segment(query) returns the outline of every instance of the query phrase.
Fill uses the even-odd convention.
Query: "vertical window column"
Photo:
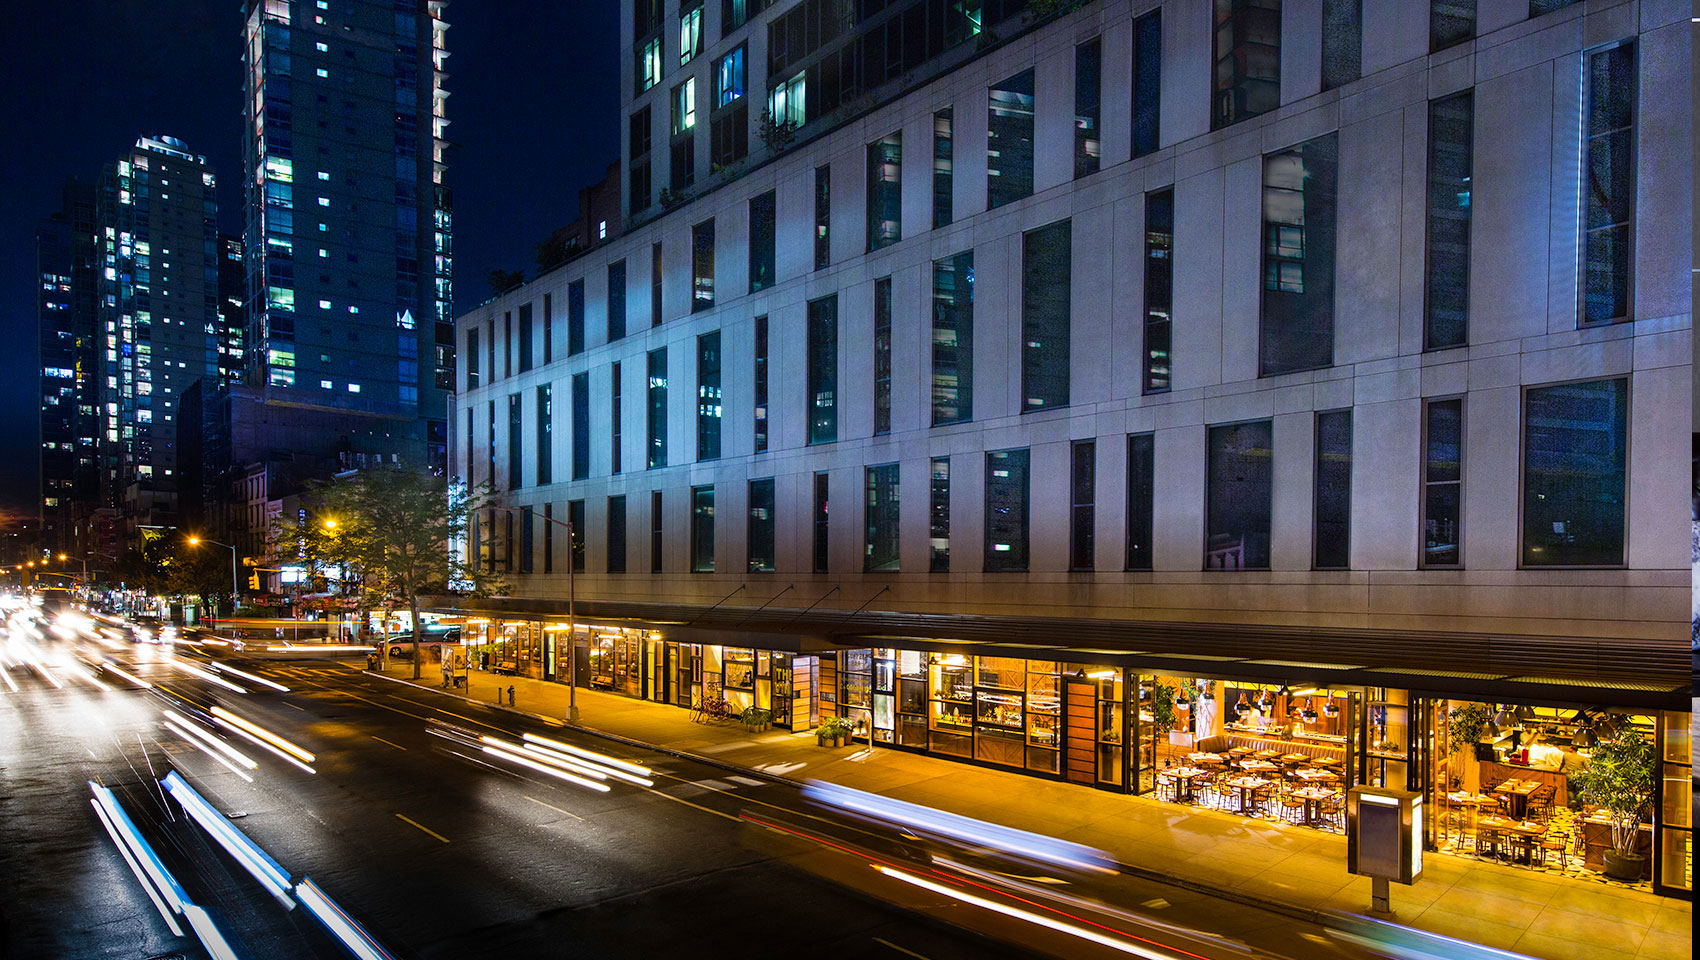
[[[616,361],[611,364],[610,387],[610,440],[611,474],[617,475],[623,471],[623,451],[622,424],[623,420],[622,399],[622,362]]]
[[[1128,435],[1127,518],[1126,569],[1132,571],[1153,569],[1154,522],[1154,435],[1150,433]]]
[[[571,375],[572,404],[572,479],[581,480],[589,477],[590,463],[589,373],[583,372]]]
[[[691,487],[691,572],[714,572],[714,518],[715,491],[711,484]]]
[[[1273,460],[1271,420],[1209,427],[1205,570],[1267,570],[1270,566]]]
[[[647,416],[646,469],[652,469],[667,466],[667,352],[665,347],[649,352],[647,356]]]
[[[1069,405],[1071,298],[1071,222],[1064,220],[1023,234],[1022,375],[1023,413]]]
[[[1522,566],[1622,566],[1625,562],[1626,480],[1629,421],[1629,380],[1613,379],[1528,388],[1524,400]]]
[[[932,426],[969,421],[973,419],[973,317],[974,271],[973,250],[968,250],[951,257],[933,261],[931,416]]]
[[[606,544],[606,561],[608,573],[626,573],[627,501],[624,495],[607,497]]]
[[[775,503],[775,486],[772,478],[748,481],[747,551],[747,570],[751,573],[773,572],[776,568]]]
[[[568,546],[570,557],[571,570],[576,573],[583,573],[586,568],[585,546],[586,526],[585,500],[580,499],[568,501],[568,511],[569,537]]]
[[[1473,150],[1473,90],[1429,102],[1426,254],[1425,349],[1435,350],[1467,344]]]
[[[649,519],[650,525],[650,573],[661,574],[663,566],[663,493],[659,490],[652,491]]]
[[[764,315],[754,317],[753,395],[753,444],[755,453],[765,452],[768,448],[768,401],[769,397],[768,364],[769,349],[768,344],[768,317]]]
[[[719,459],[721,454],[721,377],[720,332],[716,331],[698,336],[697,342],[697,461],[709,461]]]
[[[1028,69],[989,88],[989,112],[987,162],[987,208],[992,209],[1031,195],[1033,191],[1034,133],[1034,72]]]
[[[1331,133],[1264,158],[1263,214],[1264,226],[1264,281],[1261,302],[1260,377],[1327,367],[1333,364],[1337,134]]]
[[[1070,569],[1076,571],[1091,571],[1095,565],[1095,440],[1073,441],[1071,450]]]
[[[829,499],[830,489],[828,472],[822,471],[813,474],[812,545],[812,571],[816,573],[828,573],[830,568],[830,506]]]
[[[522,487],[523,450],[522,431],[522,410],[521,395],[516,393],[508,395],[508,431],[507,438],[508,460],[508,490],[516,490]]]
[[[900,514],[900,471],[897,463],[865,467],[865,532],[864,572],[895,572],[899,570]]]
[[[985,572],[1024,572],[1028,570],[1029,485],[1030,451],[1026,448],[987,452],[986,458],[985,499],[986,532],[984,566]]]
[[[581,279],[570,282],[568,286],[568,314],[567,319],[568,355],[573,356],[583,352],[586,348],[585,331],[585,300],[584,283]]]
[[[876,280],[874,286],[873,361],[873,432],[875,436],[889,434],[892,428],[892,278],[884,277]]]
[[[1173,270],[1174,190],[1168,188],[1147,194],[1145,211],[1144,342],[1142,391],[1147,394],[1168,392],[1172,385],[1172,332],[1171,321]]]
[[[866,239],[869,253],[901,240],[901,180],[902,134],[899,130],[867,145]]]
[[[1463,402],[1461,398],[1427,400],[1424,410],[1424,486],[1422,512],[1424,544],[1420,567],[1462,567],[1462,459],[1464,451]]]
[[[715,232],[714,220],[710,219],[692,227],[692,313],[714,306],[715,298],[715,273],[714,254]]]
[[[754,293],[772,286],[776,281],[776,193],[770,190],[750,200],[748,209],[749,231],[748,251],[749,291]]]
[[[819,270],[829,266],[831,257],[830,241],[831,206],[830,185],[830,164],[815,168],[815,186],[814,193],[815,215],[814,242],[814,269]]]
[[[1313,566],[1317,569],[1346,569],[1350,567],[1350,533],[1352,458],[1352,412],[1348,409],[1317,413],[1315,420],[1314,525]]]
[[[1101,162],[1100,119],[1101,95],[1102,50],[1100,38],[1095,38],[1077,45],[1075,51],[1075,135],[1074,176],[1078,178],[1098,171]]]
[[[607,269],[607,343],[613,343],[623,338],[626,334],[626,306],[627,284],[626,261],[622,259],[609,265]]]
[[[1636,126],[1638,79],[1637,50],[1633,40],[1585,54],[1585,128],[1582,221],[1583,231],[1581,321],[1583,325],[1626,321],[1632,317],[1633,226],[1636,188]]]
[[[946,108],[935,113],[933,119],[933,170],[932,185],[933,207],[933,225],[935,229],[948,225],[953,219],[953,108]]]
[[[552,459],[553,455],[552,432],[552,385],[546,385],[536,388],[536,416],[537,420],[535,473],[537,485],[542,486],[552,482]]]
[[[651,311],[650,320],[652,326],[659,325],[663,320],[663,267],[662,246],[661,242],[654,242],[651,249],[651,267],[650,300]]]
[[[837,438],[836,388],[837,384],[837,296],[831,296],[808,302],[807,331],[808,368],[807,376],[809,444],[836,442]]]
[[[1211,118],[1213,131],[1277,108],[1280,97],[1281,0],[1214,0],[1214,82],[1215,98]]]
[[[950,457],[934,457],[930,462],[929,507],[929,572],[950,572]]]
[[[1158,7],[1134,21],[1132,133],[1132,156],[1136,158],[1154,152],[1160,146],[1162,39],[1162,8]]]

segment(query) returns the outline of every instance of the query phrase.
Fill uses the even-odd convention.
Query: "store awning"
[[[1690,685],[1689,663],[1679,640],[1466,633],[1414,630],[1391,625],[1383,629],[1267,624],[1175,622],[1097,618],[935,614],[807,608],[709,606],[635,601],[577,600],[575,612],[579,622],[660,630],[668,640],[804,652],[863,647],[886,647],[1132,667],[1163,674],[1324,685],[1395,687],[1426,695],[1510,701],[1688,710]],[[569,606],[565,599],[505,597],[471,599],[433,596],[425,607],[434,612],[475,612],[499,617],[563,619]]]

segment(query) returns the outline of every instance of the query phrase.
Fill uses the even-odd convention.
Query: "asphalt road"
[[[795,788],[577,733],[363,674],[350,662],[227,662],[292,688],[284,694],[227,674],[251,692],[236,694],[162,661],[159,646],[128,646],[105,654],[158,687],[101,690],[58,669],[59,689],[34,672],[11,667],[18,691],[0,693],[0,956],[148,957],[200,953],[193,940],[173,937],[101,827],[88,802],[90,779],[109,785],[194,900],[213,909],[247,956],[336,957],[345,953],[301,907],[288,912],[159,792],[154,780],[174,768],[295,877],[309,876],[396,957],[562,957],[743,956],[994,958],[1030,955],[935,918],[863,895],[803,868],[802,860],[751,842],[745,812],[778,818],[814,816]],[[1291,958],[1334,954],[1317,929],[1258,909],[1119,875],[1096,884],[1093,895],[1121,905],[1146,904],[1170,921],[1200,927]],[[429,732],[442,724],[511,741],[529,731],[648,766],[654,787],[616,783],[604,794],[534,772]],[[316,754],[312,775],[231,737],[258,764],[249,783],[161,723],[165,708],[191,715],[218,704]]]

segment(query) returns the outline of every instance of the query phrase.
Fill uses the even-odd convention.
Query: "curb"
[[[639,740],[595,728],[488,702],[373,671],[363,671],[364,675],[377,677],[427,692],[489,707],[505,712],[641,749],[652,751],[740,774],[799,788],[806,785],[804,781],[734,764],[726,761]],[[1279,900],[1257,897],[1228,888],[1222,888],[1121,861],[1111,857],[1118,871],[1138,878],[1163,884],[1321,926],[1332,926],[1334,918],[1323,911]]]

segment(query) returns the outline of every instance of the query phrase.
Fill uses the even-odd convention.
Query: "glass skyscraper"
[[[453,377],[451,196],[444,183],[446,0],[248,0],[245,11],[244,162],[246,272],[248,287],[248,381],[278,399],[400,419],[423,420],[430,459],[443,459],[445,398]]]

